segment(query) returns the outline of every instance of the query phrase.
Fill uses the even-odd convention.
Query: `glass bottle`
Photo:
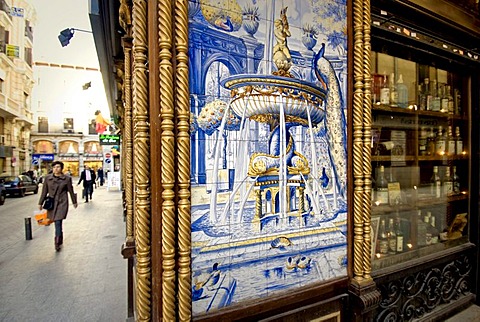
[[[389,248],[388,251],[389,254],[396,254],[397,244],[397,240],[396,233],[395,231],[393,218],[390,218],[389,221],[387,232]]]
[[[455,194],[459,194],[460,192],[460,179],[458,175],[456,170],[456,166],[453,166],[453,193]]]
[[[437,135],[435,139],[435,146],[436,154],[441,156],[445,155],[446,149],[446,138],[443,132],[443,130],[442,126],[439,126],[438,129]]]
[[[418,102],[419,110],[423,111],[426,110],[426,96],[424,92],[422,84],[419,84],[417,89],[418,93],[417,92],[418,98]]]
[[[418,210],[417,215],[417,245],[418,247],[422,247],[426,245],[426,225],[422,216],[422,211],[420,210]]]
[[[437,86],[437,80],[432,80],[431,85],[431,89],[430,89],[432,97],[431,110],[433,111],[440,112],[441,108],[441,102],[439,92]]]
[[[448,96],[446,90],[446,85],[443,85],[439,88],[441,89],[440,93],[441,101],[441,112],[446,113],[448,112]]]
[[[398,101],[399,95],[397,87],[397,85],[395,82],[395,75],[396,74],[392,73],[390,79],[390,105],[394,107],[397,107],[398,105]]]
[[[448,126],[448,133],[446,139],[447,143],[446,147],[446,151],[448,155],[455,155],[456,153],[456,139],[453,137],[452,126]]]
[[[430,131],[427,140],[427,155],[431,156],[435,155],[436,149],[435,140],[435,136],[434,129],[430,127]]]
[[[430,214],[430,220],[429,227],[431,234],[432,237],[431,242],[433,244],[437,244],[439,240],[439,231],[436,227],[436,218]],[[428,217],[428,212],[427,215]]]
[[[443,195],[446,197],[452,194],[453,192],[453,176],[452,178],[450,171],[450,169],[447,165],[445,172],[445,174],[443,184]]]
[[[446,93],[448,101],[448,113],[450,114],[454,114],[455,112],[454,101],[451,90],[451,86],[449,85],[447,85],[446,88]]]
[[[454,114],[456,115],[460,115],[462,114],[461,99],[461,94],[459,89],[454,89],[454,110],[455,110]]]
[[[462,155],[463,153],[463,141],[460,135],[460,130],[458,126],[456,128],[456,155]]]
[[[430,180],[430,195],[434,198],[441,198],[441,181],[440,177],[438,173],[438,166],[434,166],[433,168],[433,172],[432,176]]]
[[[424,87],[425,91],[424,92],[426,103],[426,110],[432,110],[432,97],[433,99],[430,89],[430,82],[429,78],[425,78],[424,81]]]
[[[431,212],[427,212],[427,214],[424,218],[424,224],[426,228],[425,240],[425,244],[427,245],[431,245],[432,243],[432,238],[433,236],[430,223]]]
[[[378,237],[378,253],[384,255],[388,254],[389,246],[389,244],[386,230],[385,219],[381,219],[379,232]]]
[[[419,155],[427,155],[427,145],[428,135],[427,131],[425,127],[421,127],[420,131],[419,140]]]
[[[387,76],[384,72],[383,80],[380,91],[380,103],[386,105],[388,105],[390,102],[390,89],[387,82]]]
[[[389,200],[388,189],[388,182],[385,176],[384,170],[384,166],[382,164],[379,169],[379,172],[376,181],[376,195],[377,203],[382,204],[388,204]]]
[[[400,74],[399,77],[397,84],[398,98],[398,103],[399,107],[403,108],[407,108],[408,106],[408,100],[409,98],[408,93],[408,89],[406,85],[404,83],[402,74]]]
[[[395,226],[396,240],[396,253],[400,253],[404,251],[404,236],[403,232],[401,228],[401,223],[400,218],[396,218]]]

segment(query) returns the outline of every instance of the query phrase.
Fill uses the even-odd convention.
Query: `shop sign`
[[[59,154],[60,157],[78,157],[78,153],[65,153],[63,154]]]
[[[78,162],[79,160],[79,158],[77,157],[59,157],[59,159],[58,157],[59,161],[73,161]]]
[[[53,161],[54,159],[54,154],[33,154],[32,157],[32,159],[36,159],[44,161]]]
[[[7,44],[6,47],[7,56],[10,57],[14,57],[18,58],[19,56],[19,46],[18,46]]]
[[[119,145],[120,143],[120,135],[104,134],[99,134],[99,137],[100,145]]]
[[[13,148],[10,146],[0,146],[0,157],[4,158],[7,157],[12,157],[13,153]]]

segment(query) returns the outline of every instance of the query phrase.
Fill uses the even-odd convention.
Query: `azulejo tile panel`
[[[311,284],[346,275],[347,180],[346,167],[347,154],[345,106],[347,65],[346,28],[346,1],[196,0],[189,2],[191,125],[192,235],[192,301],[194,314],[210,312],[246,301],[298,290]]]

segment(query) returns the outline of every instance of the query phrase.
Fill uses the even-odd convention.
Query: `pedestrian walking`
[[[99,180],[100,184],[100,186],[103,186],[104,182],[104,172],[102,167],[100,167],[97,171],[97,176]]]
[[[39,201],[39,209],[43,210],[43,203],[47,195],[53,198],[53,208],[47,211],[47,217],[55,223],[55,250],[59,251],[61,246],[63,243],[63,232],[62,225],[63,221],[67,216],[69,204],[68,199],[68,193],[70,195],[74,208],[78,207],[77,198],[73,188],[72,178],[63,174],[64,163],[57,161],[52,162],[53,172],[45,177]]]
[[[93,194],[93,185],[95,181],[96,177],[95,172],[87,165],[86,164],[84,169],[81,173],[80,178],[77,185],[78,185],[83,181],[84,192],[83,194],[87,204],[89,201],[89,196],[91,201]]]

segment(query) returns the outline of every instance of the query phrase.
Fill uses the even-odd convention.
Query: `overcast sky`
[[[68,46],[62,47],[58,39],[59,32],[67,28],[73,28],[91,31],[91,28],[88,13],[88,0],[30,0],[36,9],[37,15],[37,20],[34,29],[34,49],[33,54],[35,62],[39,61],[46,62],[98,68],[99,66],[93,38],[93,34],[84,32],[76,31]]]

